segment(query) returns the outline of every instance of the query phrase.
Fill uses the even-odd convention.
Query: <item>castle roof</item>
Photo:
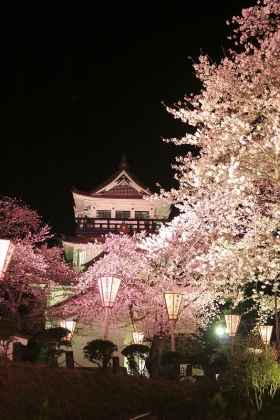
[[[123,155],[118,171],[114,173],[111,177],[95,188],[88,192],[85,192],[74,188],[72,189],[73,193],[79,194],[84,196],[93,197],[116,198],[141,199],[145,196],[149,196],[154,193],[136,177],[128,170],[128,166],[125,155]]]

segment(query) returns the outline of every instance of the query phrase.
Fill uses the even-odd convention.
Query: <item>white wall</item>
[[[103,325],[98,328],[93,328],[86,326],[77,324],[76,329],[77,333],[74,334],[72,344],[72,348],[70,347],[67,349],[73,351],[75,367],[79,367],[78,365],[85,367],[98,367],[83,357],[83,349],[87,344],[87,342],[97,339],[103,339]],[[125,331],[115,327],[109,325],[108,339],[118,346],[119,351],[114,354],[114,356],[119,356],[120,366],[124,366],[124,358],[120,352],[124,347]],[[65,356],[63,354],[58,360],[59,364],[65,360]],[[60,365],[65,367],[65,362]]]

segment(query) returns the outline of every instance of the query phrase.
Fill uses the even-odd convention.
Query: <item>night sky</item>
[[[93,189],[116,172],[124,151],[130,171],[154,191],[158,191],[155,183],[159,183],[166,189],[177,186],[171,164],[175,162],[175,156],[185,153],[188,149],[164,143],[162,137],[182,137],[188,127],[167,113],[162,102],[169,106],[182,99],[185,93],[198,92],[200,87],[193,73],[190,57],[196,60],[201,51],[209,54],[214,61],[220,60],[223,55],[222,47],[227,48],[232,45],[226,38],[232,29],[224,23],[243,8],[255,5],[257,0],[33,0],[0,0],[1,45],[0,75],[1,91],[1,163],[0,194],[22,199],[41,215],[44,221],[53,227],[53,233],[74,234],[74,221],[71,187],[86,191]]]

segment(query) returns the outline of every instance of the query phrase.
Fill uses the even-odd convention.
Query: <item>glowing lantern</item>
[[[11,242],[10,240],[2,240],[1,238],[0,243],[0,280],[3,280],[4,278],[10,262],[14,248],[14,246]]]
[[[230,314],[232,315],[225,315],[226,324],[227,326],[228,334],[231,339],[231,353],[233,356],[234,352],[234,337],[235,337],[240,323],[241,317],[241,315],[234,315]]]
[[[225,315],[225,317],[228,333],[229,337],[235,337],[240,323],[241,317],[240,315]]]
[[[261,326],[259,326],[259,333],[262,341],[265,346],[268,346],[270,342],[271,337],[273,328],[273,326],[263,325]]]
[[[113,306],[121,280],[122,279],[120,279],[116,277],[111,276],[107,277],[101,277],[98,279],[98,283],[99,291],[102,303],[102,306],[106,308],[112,308]]]
[[[169,320],[177,320],[181,302],[182,296],[182,294],[174,293],[166,293],[165,296],[165,300],[168,314]]]
[[[142,344],[144,339],[144,332],[133,331],[132,333],[133,343],[136,344]]]
[[[64,340],[68,342],[71,342],[74,334],[76,323],[75,321],[71,321],[63,320],[59,322],[59,326],[62,328],[68,329],[70,331],[68,335],[64,337]]]

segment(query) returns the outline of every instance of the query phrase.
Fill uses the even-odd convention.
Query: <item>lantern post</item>
[[[234,353],[234,339],[236,335],[240,323],[241,317],[241,315],[234,315],[230,314],[232,315],[225,315],[225,318],[228,331],[228,334],[230,338],[231,346],[231,355],[235,354]]]
[[[6,240],[0,239],[0,280],[4,280],[5,275],[7,271],[9,264],[11,260],[12,254],[14,250],[14,246],[10,240]]]
[[[108,335],[109,313],[109,309],[113,307],[114,303],[117,293],[121,280],[120,278],[113,276],[106,276],[98,278],[98,283],[99,291],[103,308],[105,308],[104,334],[104,340],[108,340]]]
[[[171,323],[171,351],[175,351],[174,327],[174,321],[178,320],[178,315],[180,307],[182,296],[182,294],[174,293],[165,293],[165,301],[169,319]]]

